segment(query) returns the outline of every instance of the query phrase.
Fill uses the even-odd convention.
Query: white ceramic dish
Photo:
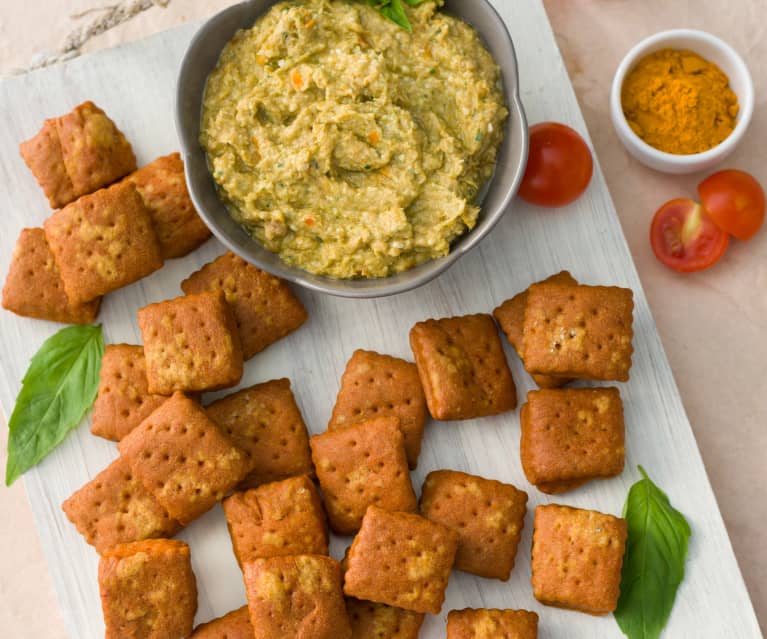
[[[721,39],[707,32],[688,29],[675,29],[658,33],[641,41],[630,50],[619,65],[613,80],[610,97],[610,109],[613,125],[619,138],[631,155],[650,168],[666,173],[681,174],[708,170],[722,162],[736,147],[743,137],[752,117],[754,106],[754,89],[750,73],[744,61],[734,49]],[[734,130],[724,141],[706,152],[686,155],[679,155],[663,152],[647,144],[631,129],[624,115],[621,103],[621,90],[625,77],[644,56],[665,48],[691,50],[719,66],[728,77],[732,89],[739,99],[739,112]]]

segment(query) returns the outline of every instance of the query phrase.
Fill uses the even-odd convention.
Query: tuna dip
[[[483,183],[491,177],[507,114],[497,66],[472,27],[437,10],[440,2],[430,1],[407,9],[413,34],[383,17],[374,7],[346,0],[305,0],[277,4],[249,30],[240,30],[226,46],[207,82],[203,106],[200,139],[219,193],[234,219],[262,244],[288,264],[312,273],[339,278],[386,277],[448,253],[451,242],[475,225],[479,211],[476,200]]]

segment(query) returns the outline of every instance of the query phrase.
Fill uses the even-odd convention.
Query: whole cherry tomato
[[[765,220],[765,194],[759,182],[749,174],[743,171],[730,169],[714,173],[699,184],[698,189],[702,204],[708,214],[718,227],[740,240],[749,240],[759,229]]]
[[[587,188],[593,173],[593,162],[591,152],[582,137],[570,127],[556,122],[543,122],[535,125],[529,129],[530,146],[526,170],[519,189],[519,196],[533,204],[549,207],[557,207],[565,205],[577,199]]]

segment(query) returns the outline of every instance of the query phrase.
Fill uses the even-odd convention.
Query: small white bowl
[[[658,33],[641,41],[630,50],[619,65],[613,80],[610,98],[610,108],[613,125],[619,138],[631,155],[650,168],[666,173],[681,174],[708,170],[717,165],[732,152],[743,137],[752,117],[754,106],[754,91],[752,79],[746,64],[734,49],[718,37],[702,31],[687,29],[675,29]],[[689,50],[716,64],[729,78],[730,86],[738,98],[739,109],[734,130],[720,144],[702,153],[680,155],[663,152],[644,142],[630,127],[624,115],[621,102],[621,89],[626,76],[643,57],[664,48]]]

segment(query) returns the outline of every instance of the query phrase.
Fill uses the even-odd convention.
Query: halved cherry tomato
[[[759,182],[749,174],[743,171],[730,169],[714,173],[699,184],[698,189],[702,204],[713,221],[722,229],[740,240],[749,240],[759,229],[765,220],[765,194]]]
[[[651,225],[650,238],[653,251],[660,262],[679,272],[689,272],[702,270],[711,266],[721,258],[729,243],[729,235],[713,223],[700,204],[690,199],[679,198],[667,202],[656,212]]]
[[[587,188],[593,173],[593,162],[590,150],[581,136],[570,127],[554,122],[545,122],[534,125],[529,131],[530,145],[527,166],[519,191],[519,196],[533,204],[549,207],[563,206],[577,199]]]

